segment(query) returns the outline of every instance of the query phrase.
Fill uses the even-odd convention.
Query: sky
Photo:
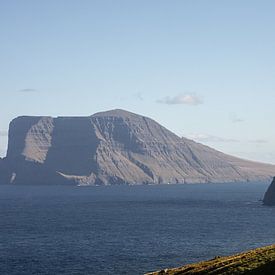
[[[100,111],[119,108],[151,117],[178,135],[190,138],[224,152],[248,159],[271,163],[275,163],[275,0],[170,0],[49,0],[45,1],[29,0],[1,0],[0,8],[0,156],[6,156],[9,123],[13,118],[22,115],[73,116],[87,116]]]

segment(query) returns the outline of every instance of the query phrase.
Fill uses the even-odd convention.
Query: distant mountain
[[[270,179],[275,173],[275,166],[244,160],[230,156],[188,139],[179,137],[156,122],[149,118],[122,110],[113,110],[95,114],[89,117],[30,117],[24,116],[14,119],[10,124],[7,156],[0,163],[0,182],[4,183],[27,184],[51,184],[68,183],[88,185],[129,184],[193,183],[249,181]]]

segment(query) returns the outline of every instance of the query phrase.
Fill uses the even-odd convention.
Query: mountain
[[[202,262],[171,269],[166,269],[158,271],[146,274],[148,275],[186,275],[205,274],[203,275],[214,274],[227,275],[232,274],[239,275],[237,274],[250,275],[273,275],[275,268],[275,244],[270,246],[264,247],[252,250],[239,254],[231,256],[223,257],[215,257],[214,259]]]
[[[275,174],[275,166],[244,160],[230,156],[188,139],[179,137],[156,122],[149,118],[122,110],[113,110],[105,112],[97,113],[88,117],[34,117],[22,116],[15,119],[10,123],[8,148],[7,155],[1,162],[0,169],[0,182],[4,183],[45,184],[69,183],[82,185],[133,184],[187,183],[222,182],[266,180]]]
[[[263,203],[266,205],[275,205],[275,177],[274,177],[272,182],[268,188],[264,196]]]

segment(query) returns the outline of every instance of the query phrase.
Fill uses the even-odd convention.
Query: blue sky
[[[69,0],[23,1],[0,1],[0,4],[0,144],[0,155],[4,156],[6,150],[8,123],[15,117],[21,115],[50,115],[54,116],[75,115],[89,115],[99,111],[117,108],[121,108],[151,117],[179,135],[189,137],[227,153],[255,160],[275,163],[275,129],[274,125],[275,109],[275,1],[261,0],[164,0],[115,0],[91,0],[73,1]]]

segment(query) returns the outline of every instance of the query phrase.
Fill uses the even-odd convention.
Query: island
[[[275,165],[264,164],[246,160],[231,156],[189,139],[177,135],[150,118],[123,110],[116,109],[84,117],[19,116],[10,123],[7,156],[0,161],[0,184],[71,184],[80,185],[145,184],[213,183],[261,181],[270,180],[275,173]],[[184,120],[179,117],[179,121],[184,127]]]

